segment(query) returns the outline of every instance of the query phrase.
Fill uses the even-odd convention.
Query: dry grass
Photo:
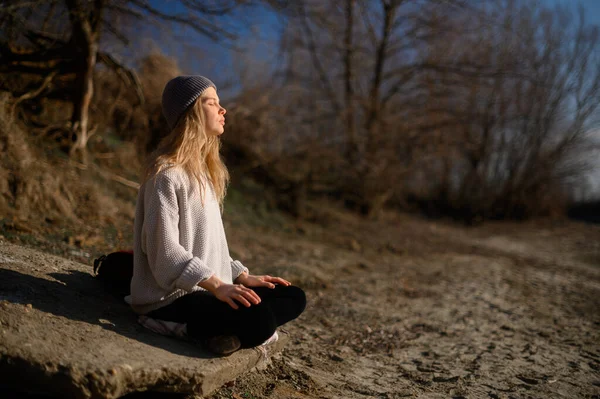
[[[5,96],[0,102],[0,198],[0,234],[13,241],[44,247],[52,252],[56,252],[86,261],[97,252],[105,252],[125,241],[133,220],[136,190],[114,180],[115,175],[124,175],[131,179],[137,172],[137,162],[133,145],[121,145],[114,150],[114,159],[95,159],[87,166],[69,160],[52,141],[27,133],[24,126],[13,120],[6,110],[11,99]],[[96,145],[100,146],[103,139],[99,138]]]

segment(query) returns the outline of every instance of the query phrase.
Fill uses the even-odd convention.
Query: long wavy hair
[[[205,115],[201,105],[205,92],[203,92],[196,102],[189,107],[169,134],[161,140],[157,148],[148,158],[144,171],[143,182],[148,181],[164,169],[176,166],[182,167],[191,179],[197,181],[203,202],[205,197],[207,178],[212,185],[219,204],[222,207],[230,177],[227,169],[220,155],[221,142],[218,136],[206,134],[205,125]]]

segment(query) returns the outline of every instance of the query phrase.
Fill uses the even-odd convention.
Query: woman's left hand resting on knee
[[[266,275],[251,275],[245,272],[243,272],[235,279],[235,283],[241,284],[247,287],[260,287],[275,288],[275,284],[279,284],[285,286],[289,286],[292,284],[283,278]]]

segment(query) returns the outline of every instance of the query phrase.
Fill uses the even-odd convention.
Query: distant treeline
[[[568,210],[568,216],[573,219],[579,220],[592,223],[600,223],[600,200],[596,201],[584,202],[571,205]]]
[[[574,13],[564,8],[546,8],[527,0],[470,1],[460,0],[328,0],[270,0],[178,1],[175,8],[144,0],[8,0],[0,8],[0,90],[8,94],[8,112],[38,140],[56,144],[62,152],[85,164],[96,160],[90,137],[137,142],[141,159],[167,131],[160,109],[161,90],[167,80],[182,72],[179,61],[135,46],[138,33],[148,26],[184,26],[217,41],[224,41],[233,52],[235,69],[212,77],[220,85],[235,78],[239,86],[228,110],[223,152],[236,176],[248,175],[266,184],[276,204],[299,216],[304,215],[309,198],[329,197],[366,215],[376,215],[384,206],[419,210],[432,215],[447,215],[470,222],[502,218],[520,219],[567,213],[574,187],[580,187],[596,161],[591,133],[598,128],[600,96],[600,40],[598,27],[585,23],[585,10]],[[266,46],[277,49],[277,60],[265,67],[262,53],[243,32],[253,32],[246,17],[259,9],[277,17],[279,24]],[[135,62],[120,63],[119,47],[136,54]]]

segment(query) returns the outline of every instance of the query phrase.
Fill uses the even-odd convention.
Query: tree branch
[[[236,35],[226,31],[214,24],[206,20],[197,18],[196,16],[187,14],[187,15],[180,14],[174,15],[163,12],[152,6],[145,1],[141,0],[130,0],[133,5],[162,20],[181,24],[189,27],[215,41],[219,41],[223,37],[232,40],[236,38]]]
[[[24,94],[17,98],[12,105],[10,113],[11,117],[14,115],[17,107],[21,102],[34,98],[41,94],[50,84],[54,78],[58,74],[58,70],[53,70],[43,81],[41,85],[36,89],[30,92]]]
[[[124,83],[130,86],[133,86],[136,92],[140,105],[144,104],[145,100],[141,84],[137,75],[133,70],[126,67],[121,63],[120,63],[111,55],[105,52],[98,52],[98,61],[101,62],[113,70],[114,70]]]

